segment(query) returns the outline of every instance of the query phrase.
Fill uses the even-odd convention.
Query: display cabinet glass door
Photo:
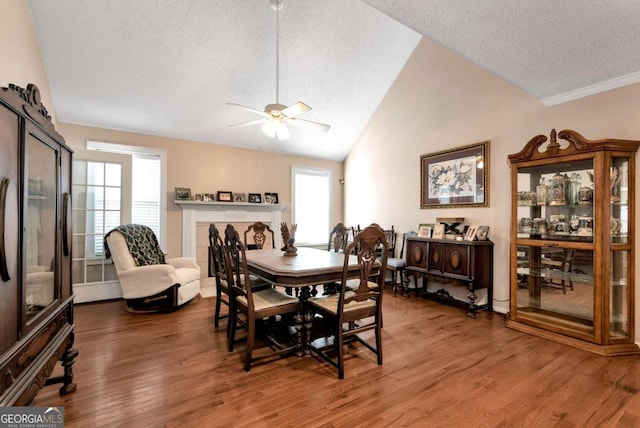
[[[592,251],[552,246],[518,246],[517,286],[517,318],[537,323],[550,324],[591,337],[594,333],[594,267]]]
[[[587,159],[546,166],[527,167],[518,169],[518,191],[517,196],[518,238],[548,239],[575,242],[593,242],[595,218],[594,205],[594,190],[593,186],[594,172],[592,159]]]
[[[625,157],[618,157],[612,156],[609,170],[610,178],[610,196],[609,200],[610,206],[609,228],[610,252],[610,275],[609,279],[610,287],[609,292],[610,296],[609,309],[609,334],[612,340],[625,339],[629,337],[631,317],[628,307],[634,303],[630,301],[629,273],[631,269],[629,258],[630,253],[629,232],[629,159]]]
[[[29,133],[25,151],[27,182],[24,187],[27,193],[24,221],[25,241],[25,274],[24,307],[27,323],[31,322],[37,315],[51,304],[59,295],[56,271],[57,263],[55,259],[57,241],[56,236],[56,213],[58,189],[57,171],[58,161],[57,152],[52,148]]]

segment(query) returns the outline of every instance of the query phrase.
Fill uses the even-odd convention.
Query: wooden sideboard
[[[417,286],[418,278],[422,278],[422,289],[425,296],[439,301],[463,306],[468,309],[468,316],[473,317],[478,310],[485,309],[492,312],[493,288],[493,242],[488,240],[476,241],[464,241],[415,237],[407,237],[407,275],[415,276]],[[427,287],[427,281],[452,284],[466,287],[468,301],[457,300],[443,288],[435,292],[428,292]],[[483,305],[476,305],[477,296],[475,291],[481,289],[487,289],[487,303]]]

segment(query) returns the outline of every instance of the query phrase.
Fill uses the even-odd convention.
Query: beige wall
[[[332,169],[333,187],[331,224],[343,221],[343,189],[338,181],[343,175],[343,163],[244,149],[132,133],[60,123],[58,130],[64,137],[68,145],[77,150],[79,157],[86,146],[86,141],[95,141],[157,148],[167,150],[167,249],[170,258],[181,255],[181,209],[173,203],[175,187],[188,187],[195,193],[214,193],[219,190],[232,192],[255,193],[276,192],[279,196],[279,204],[291,204],[291,169],[293,165],[325,168]],[[283,221],[291,222],[291,209],[286,209],[283,213]]]
[[[466,218],[468,224],[490,225],[489,237],[495,242],[494,285],[495,306],[502,311],[508,310],[509,289],[510,173],[506,155],[520,151],[530,138],[539,134],[549,134],[551,128],[576,130],[589,139],[609,138],[640,139],[640,83],[552,107],[546,107],[537,99],[460,57],[423,38],[345,161],[345,221],[349,224],[377,222],[383,225],[394,224],[399,231],[416,230],[418,224],[434,222],[436,217],[460,216]],[[490,139],[490,206],[486,208],[446,209],[420,209],[419,197],[420,187],[419,157],[423,154],[479,142]],[[636,292],[636,340],[640,339],[640,292]],[[640,286],[640,269],[636,269],[635,284]],[[636,189],[640,189],[640,172],[636,176]],[[636,207],[640,196],[640,190],[636,190]],[[635,227],[639,231],[640,222],[636,218]],[[636,254],[640,249],[636,239]],[[563,67],[560,58],[557,67]]]
[[[42,102],[47,109],[55,125],[56,117],[49,87],[31,15],[31,10],[27,0],[0,0],[0,47],[3,59],[0,63],[0,87],[7,87],[9,83],[15,84],[24,88],[30,83],[34,83],[40,90]]]

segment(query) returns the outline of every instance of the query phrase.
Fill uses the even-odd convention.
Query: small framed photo
[[[215,200],[215,195],[210,193],[204,193],[203,196],[203,202],[210,202]]]
[[[262,203],[262,195],[258,193],[249,193],[248,196],[248,202],[251,203]]]
[[[176,187],[175,190],[175,199],[178,200],[191,200],[192,198],[191,193],[191,189],[189,188]]]
[[[246,202],[247,200],[247,194],[245,193],[233,193],[233,198],[234,202]]]
[[[432,238],[435,239],[445,239],[445,225],[441,223],[434,224]]]
[[[479,240],[488,240],[488,236],[489,226],[479,226],[477,231],[476,238]]]
[[[434,224],[420,224],[419,226],[418,233],[418,237],[422,237],[431,238]]]
[[[278,194],[276,193],[265,193],[264,196],[264,202],[270,204],[278,204]]]
[[[203,201],[203,194],[199,193],[194,195],[194,200],[197,201]]]
[[[233,202],[233,196],[232,192],[226,191],[218,191],[217,194],[217,200],[220,202]]]
[[[465,234],[463,239],[466,241],[474,241],[476,237],[478,230],[479,226],[477,225],[470,225],[467,230]]]

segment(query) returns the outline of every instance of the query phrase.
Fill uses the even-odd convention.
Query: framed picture
[[[203,196],[203,202],[210,202],[215,200],[215,195],[210,193],[204,193]]]
[[[278,204],[278,194],[276,193],[265,193],[264,196],[264,202],[270,204]]]
[[[420,224],[419,227],[418,232],[418,236],[421,237],[431,238],[433,228],[434,224]]]
[[[475,240],[479,226],[477,225],[470,225],[467,229],[463,239],[466,241],[471,241]]]
[[[189,188],[176,187],[175,190],[175,199],[178,200],[191,200],[191,189]]]
[[[251,203],[262,203],[262,198],[261,194],[257,193],[249,193],[248,198],[248,202]]]
[[[217,200],[221,202],[233,202],[233,196],[232,192],[224,191],[218,191],[217,194]]]
[[[203,201],[203,194],[199,193],[194,195],[194,200],[197,201]]]
[[[247,194],[245,193],[233,193],[233,198],[234,202],[246,202],[247,200]]]
[[[489,226],[479,226],[477,231],[476,238],[479,240],[487,240],[488,238],[488,236]]]
[[[421,180],[421,199],[420,204],[421,208],[479,207],[489,206],[489,140],[485,142],[420,156]]]
[[[445,225],[441,223],[434,224],[432,238],[435,239],[444,239],[445,229]]]

